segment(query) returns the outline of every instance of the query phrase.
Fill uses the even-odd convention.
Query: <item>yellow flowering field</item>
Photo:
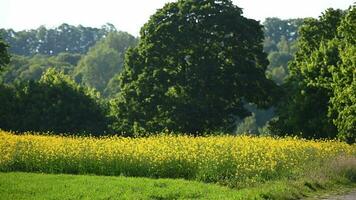
[[[81,137],[43,136],[30,134],[16,135],[0,130],[0,171],[20,171],[35,172],[89,174],[157,177],[180,178],[199,180],[209,182],[214,182],[256,180],[268,180],[283,176],[289,176],[297,173],[311,163],[317,164],[341,156],[356,156],[356,148],[345,143],[334,141],[312,141],[293,138],[283,138],[240,136],[213,136],[201,137],[179,136],[155,136],[143,138],[101,137],[103,138]]]

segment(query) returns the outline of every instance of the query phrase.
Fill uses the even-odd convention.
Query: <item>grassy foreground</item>
[[[255,188],[247,188],[239,190],[216,185],[178,179],[159,179],[137,178],[97,176],[71,175],[61,175],[10,172],[12,173],[0,173],[0,195],[1,199],[47,199],[112,199],[153,200],[164,199],[168,200],[179,199],[247,199],[252,199],[256,200],[261,199],[274,199],[278,200],[289,199],[298,199],[307,197],[337,189],[342,186],[355,187],[356,185],[345,182],[337,184],[330,182],[321,184],[321,183],[305,181],[278,181],[267,183]]]

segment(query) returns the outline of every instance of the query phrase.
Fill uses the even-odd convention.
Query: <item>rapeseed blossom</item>
[[[16,135],[0,130],[0,171],[25,171],[34,172],[88,174],[157,177],[180,178],[199,180],[209,182],[217,182],[225,180],[245,181],[250,180],[266,180],[282,176],[286,174],[290,175],[304,169],[310,163],[319,163],[342,156],[356,156],[356,148],[343,142],[335,141],[317,141],[292,138],[255,137],[251,136],[213,136],[199,137],[166,135],[143,138],[104,137],[100,138],[86,137],[43,136],[31,134]]]

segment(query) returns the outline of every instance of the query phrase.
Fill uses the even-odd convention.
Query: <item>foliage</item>
[[[0,84],[0,103],[1,101],[0,108],[0,128],[5,130],[9,130],[12,126],[11,124],[17,123],[16,122],[16,118],[15,114],[18,113],[18,109],[16,106],[17,99],[13,88],[10,87],[3,84]]]
[[[6,116],[7,113],[14,112],[15,110],[12,103],[14,98],[10,89],[6,86],[1,83],[1,78],[0,81],[0,124],[7,124],[7,121],[11,121],[13,120],[10,116]],[[8,65],[10,61],[10,57],[7,51],[8,45],[4,43],[0,36],[0,72],[2,72],[3,68],[4,67]]]
[[[122,70],[122,66],[124,61],[124,55],[126,51],[129,47],[133,47],[137,44],[137,39],[131,35],[127,33],[123,32],[111,32],[104,38],[96,43],[89,51],[79,62],[78,66],[75,70],[74,74],[76,81],[85,85],[89,87],[94,88],[106,96],[110,96],[115,95],[110,92],[115,90],[110,87],[119,87],[116,85],[108,85],[111,79]]]
[[[0,38],[0,72],[1,72],[3,67],[7,65],[10,61],[10,57],[7,51],[8,45],[3,41],[1,37]]]
[[[235,133],[238,134],[247,134],[258,133],[258,129],[256,121],[256,117],[254,113],[252,113],[252,115],[248,117],[247,117],[240,123],[239,124],[236,129]]]
[[[50,136],[39,136],[27,134],[19,136],[0,131],[0,171],[17,171],[59,173],[69,173],[150,177],[182,178],[207,182],[215,182],[239,187],[250,184],[289,177],[295,177],[309,166],[323,165],[327,161],[332,160],[340,156],[356,156],[356,151],[355,147],[342,142],[332,141],[310,141],[293,138],[287,138],[275,139],[270,137],[230,136],[212,136],[206,137],[172,136],[168,135],[143,138],[106,137],[102,138]]]
[[[337,65],[335,65],[329,70],[332,74],[332,82],[327,85],[334,92],[330,100],[329,114],[333,119],[333,121],[339,132],[338,137],[351,143],[356,141],[356,65],[356,24],[354,23],[356,20],[356,11],[355,6],[350,8],[348,12],[338,28],[338,35],[341,39],[336,39],[336,43],[332,43],[333,45],[337,44],[336,48],[339,52],[339,59]]]
[[[268,132],[265,127],[269,120],[274,117],[274,108],[272,107],[268,109],[258,109],[256,105],[252,104],[245,104],[244,107],[249,110],[252,114],[252,115],[243,119],[237,121],[236,127],[235,134],[251,134],[256,135],[265,134]]]
[[[274,45],[274,47],[271,47],[265,50],[273,49],[275,50],[277,49],[277,45],[281,40],[283,38],[287,41],[289,42],[294,41],[298,38],[298,31],[299,27],[303,24],[304,19],[296,18],[298,19],[291,19],[283,20],[278,18],[272,17],[274,18],[266,18],[263,24],[264,26],[264,31],[266,39],[269,39]]]
[[[65,74],[72,74],[75,67],[81,56],[80,54],[60,53],[59,55],[53,56],[42,55],[38,54],[32,57],[28,57],[16,55],[12,55],[9,66],[5,69],[0,78],[3,82],[9,84],[13,84],[17,82],[21,82],[29,80],[38,81],[41,77],[45,71],[52,67],[59,71],[64,71]]]
[[[270,63],[266,72],[267,76],[268,76],[279,85],[282,85],[285,81],[289,74],[288,66],[288,62],[292,60],[293,59],[293,55],[291,53],[287,52],[273,51],[268,55],[268,59]]]
[[[277,18],[266,18],[263,24],[265,37],[264,44],[264,51],[268,53],[268,59],[270,63],[267,69],[266,74],[279,85],[282,85],[285,81],[289,74],[288,66],[288,62],[292,60],[297,49],[296,45],[296,41],[298,37],[298,30],[303,23],[304,19],[290,19],[284,20]]]
[[[76,27],[65,23],[52,29],[47,29],[46,27],[42,26],[37,29],[27,30],[17,32],[12,29],[4,30],[6,29],[0,29],[0,34],[9,45],[9,53],[26,56],[31,56],[35,54],[56,55],[61,52],[78,53],[83,54],[87,52],[89,48],[106,35],[111,32],[117,31],[112,24],[106,24],[99,29],[97,28],[85,27],[80,25]]]
[[[264,50],[268,55],[269,64],[266,71],[266,76],[278,85],[283,85],[289,75],[288,62],[292,60],[297,49],[296,41],[298,36],[298,30],[304,19],[290,19],[284,20],[277,18],[267,18],[263,23],[265,36],[263,46],[264,46]],[[237,120],[235,133],[243,133],[244,131],[254,134],[264,134],[268,132],[266,124],[269,121],[275,116],[273,108],[265,109],[257,109],[246,103],[244,106],[255,116],[250,116],[240,120]]]
[[[275,86],[273,82],[265,78],[265,72],[268,62],[262,48],[263,33],[262,27],[257,21],[243,17],[241,9],[232,4],[231,0],[215,1],[211,0],[197,1],[190,0],[186,2],[182,0],[174,3],[169,3],[155,13],[141,30],[140,44],[136,48],[129,50],[126,55],[125,66],[120,78],[120,94],[113,103],[114,110],[113,115],[117,118],[113,128],[129,135],[134,133],[151,132],[158,132],[165,129],[181,132],[197,134],[216,130],[233,131],[235,121],[238,117],[243,118],[250,114],[243,106],[244,101],[256,103],[260,108],[268,107],[272,102]]]
[[[328,98],[324,91],[321,91],[315,88],[309,88],[304,85],[305,84],[295,85],[299,83],[297,81],[284,86],[287,92],[286,97],[284,97],[277,109],[276,113],[278,118],[276,120],[272,120],[269,124],[272,132],[277,135],[297,135],[306,138],[335,138],[337,131],[335,127],[327,117],[327,110]],[[291,92],[296,90],[296,86],[305,88],[304,90],[291,94]]]
[[[28,131],[36,131],[58,133],[70,133],[83,134],[87,133],[100,134],[105,134],[109,122],[107,121],[105,108],[98,101],[98,97],[94,96],[95,93],[79,86],[66,75],[62,72],[59,72],[50,67],[38,82],[32,81],[25,83],[23,82],[11,88],[3,85],[2,88],[6,93],[0,95],[0,99],[5,103],[1,105],[0,110],[1,116],[5,120],[0,122],[0,127],[7,130],[17,131],[21,132]]]
[[[279,119],[271,124],[274,131],[281,134],[290,133],[300,133],[305,137],[333,137],[337,136],[350,142],[355,142],[356,131],[355,110],[356,101],[354,93],[355,83],[355,38],[354,30],[355,10],[352,6],[348,11],[344,12],[340,10],[329,9],[318,19],[311,19],[307,20],[300,30],[300,37],[298,41],[299,49],[294,60],[290,66],[291,76],[286,85],[287,97],[278,110]]]

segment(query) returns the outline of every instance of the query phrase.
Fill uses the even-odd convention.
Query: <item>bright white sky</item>
[[[65,23],[73,25],[81,24],[85,26],[99,27],[108,22],[114,24],[118,30],[126,31],[137,36],[141,27],[157,9],[162,7],[165,3],[175,1],[173,0],[0,0],[0,28],[12,28],[16,30],[31,29],[44,25],[47,27],[53,27]],[[267,17],[278,17],[284,19],[302,17],[317,17],[328,7],[346,9],[356,0],[233,0],[234,4],[244,9],[244,16],[262,21]]]

